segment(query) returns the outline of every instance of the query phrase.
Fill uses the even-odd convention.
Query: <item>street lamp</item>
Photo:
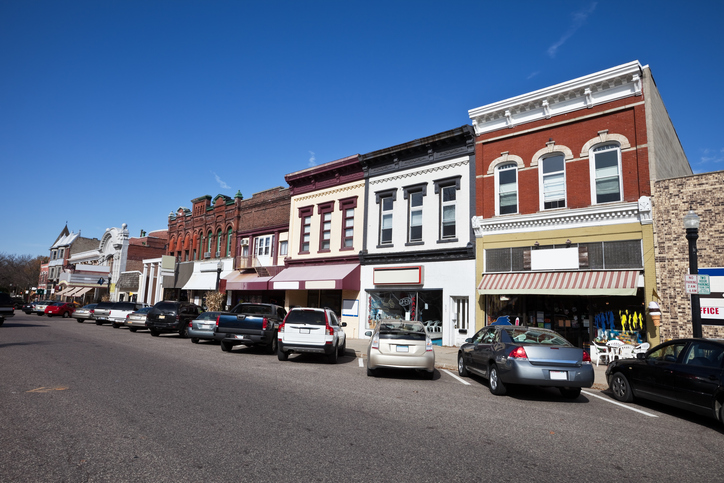
[[[696,242],[698,238],[698,231],[701,218],[691,209],[684,217],[684,226],[686,230],[686,237],[688,241],[689,255],[689,274],[694,275],[698,274],[698,270],[697,249]],[[699,293],[696,294],[691,294],[692,325],[693,335],[694,338],[702,338],[702,332]]]
[[[217,293],[219,289],[220,278],[220,274],[223,268],[223,264],[222,260],[219,260],[217,263],[217,270],[216,289]]]

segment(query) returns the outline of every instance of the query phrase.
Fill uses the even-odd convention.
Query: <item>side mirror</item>
[[[473,339],[471,338],[466,338],[465,341],[465,343],[472,343]]]
[[[341,327],[346,327],[347,325],[347,323],[346,322],[342,322],[341,325]]]
[[[373,331],[369,330],[367,331],[365,331],[364,335],[367,337],[371,337],[373,335]]]
[[[644,353],[637,353],[636,356],[636,358],[641,360],[645,360],[646,356],[646,354]]]

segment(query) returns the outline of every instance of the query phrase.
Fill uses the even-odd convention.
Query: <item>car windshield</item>
[[[271,315],[272,313],[271,307],[266,305],[248,304],[240,304],[235,307],[232,310],[233,313],[240,313],[252,315]]]
[[[400,339],[425,340],[427,335],[425,331],[424,327],[421,323],[412,321],[401,321],[399,322],[388,322],[380,323],[379,330],[380,338],[387,339]]]
[[[136,309],[136,304],[131,302],[119,302],[114,305],[113,309],[117,310],[132,311]]]
[[[63,302],[55,302],[50,305],[55,306],[62,306],[66,304]]]
[[[286,320],[287,323],[315,325],[326,325],[326,320],[324,312],[320,310],[303,310],[294,310],[289,313]]]
[[[529,344],[537,344],[563,346],[572,346],[565,338],[554,332],[543,329],[524,327],[506,327],[503,330],[514,343]]]
[[[151,307],[145,307],[133,312],[136,314],[144,314],[148,313],[151,309]]]
[[[175,312],[177,308],[177,304],[172,302],[170,303],[158,302],[153,308],[157,309],[161,311],[173,311]]]
[[[86,309],[88,309],[89,310],[95,308],[97,304],[90,304],[88,305],[87,305],[81,308]]]

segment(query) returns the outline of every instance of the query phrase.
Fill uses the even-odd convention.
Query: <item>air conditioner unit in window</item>
[[[206,259],[211,258],[211,252],[204,252],[204,258]]]
[[[218,258],[221,256],[221,253],[222,252],[218,251],[215,253],[215,257]]]
[[[248,246],[249,242],[249,240],[247,239],[242,239],[241,242],[241,246]]]

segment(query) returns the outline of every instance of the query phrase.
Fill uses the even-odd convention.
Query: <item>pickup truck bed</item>
[[[220,314],[216,320],[216,326],[214,331],[216,340],[220,341],[222,351],[228,352],[236,345],[255,346],[265,346],[270,353],[275,353],[277,348],[277,330],[286,315],[286,310],[282,307],[272,304],[242,303],[233,308],[230,312]]]

